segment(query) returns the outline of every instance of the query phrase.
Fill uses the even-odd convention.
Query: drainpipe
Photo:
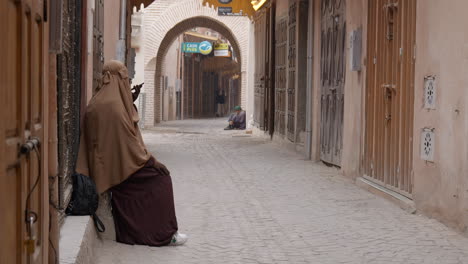
[[[121,0],[121,3],[120,8],[121,6],[120,13],[120,26],[119,39],[121,40],[125,40],[126,30],[126,11],[127,5],[126,0]]]
[[[308,75],[307,73],[306,98],[306,151],[306,158],[310,160],[312,151],[312,122],[313,92],[313,82],[312,78],[313,74],[313,22],[314,18],[313,14],[314,8],[313,10],[314,1],[309,1],[309,7],[308,23],[307,52],[307,67]]]
[[[123,63],[125,63],[126,45],[126,22],[127,0],[121,0],[120,3],[120,22],[119,39],[117,47],[117,59]]]

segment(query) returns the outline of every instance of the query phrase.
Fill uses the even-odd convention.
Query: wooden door
[[[193,82],[193,58],[189,55],[184,55],[184,78],[183,83],[184,81],[183,94],[183,103],[184,115],[184,119],[188,119],[193,118],[193,86],[192,88]]]
[[[296,67],[297,63],[296,56],[297,51],[296,47],[297,37],[296,38],[297,30],[297,2],[294,0],[289,4],[288,27],[288,66],[287,89],[287,138],[291,141],[295,142],[296,126]]]
[[[265,45],[266,55],[265,72],[266,72],[265,83],[265,130],[268,130],[270,135],[273,135],[274,131],[275,123],[275,86],[274,82],[275,78],[275,35],[275,23],[276,11],[274,2],[270,2],[266,10],[266,43]]]
[[[369,2],[368,41],[368,65],[366,99],[366,125],[364,170],[366,177],[388,188],[410,197],[413,189],[412,171],[413,119],[414,90],[415,38],[416,0],[373,0]]]
[[[103,39],[104,31],[104,0],[95,0],[95,6],[93,20],[93,90],[99,85],[99,81],[101,78],[104,61],[104,37]]]
[[[166,103],[166,101],[168,94],[168,76],[163,75],[161,78],[160,82],[161,82],[160,86],[162,91],[161,107],[162,117],[162,121],[167,121],[168,112],[168,107]]]
[[[189,99],[190,95],[191,79],[190,68],[191,70],[191,59],[188,55],[184,54],[183,55],[183,68],[182,91],[182,111],[183,119],[187,119],[190,118],[189,113]]]
[[[320,137],[321,145],[320,152],[322,161],[337,166],[341,165],[343,122],[344,98],[345,66],[345,51],[346,31],[345,8],[345,0],[322,0],[321,5],[321,120]]]
[[[44,148],[40,145],[30,152],[25,154],[20,154],[21,145],[33,138],[38,139],[43,145],[47,145],[44,128],[46,124],[47,113],[46,109],[47,93],[46,85],[48,81],[47,68],[47,39],[46,7],[47,1],[32,0],[24,1],[2,0],[0,4],[2,41],[0,50],[1,94],[0,114],[1,116],[0,135],[0,207],[2,212],[0,219],[0,263],[42,263],[47,260],[48,244],[48,197],[47,192],[48,180],[45,174],[48,154]]]
[[[254,119],[256,126],[265,131],[270,131],[270,135],[274,132],[275,109],[275,99],[274,80],[275,66],[273,61],[275,48],[273,39],[274,37],[274,26],[275,20],[274,3],[269,3],[255,14],[255,50],[257,51],[255,54],[255,76],[254,97],[255,103]]]
[[[288,22],[286,17],[278,19],[276,23],[275,34],[275,130],[283,137],[286,133],[286,91],[287,85],[286,81],[287,77],[286,68],[287,64],[287,41],[288,37],[287,33],[288,29]]]

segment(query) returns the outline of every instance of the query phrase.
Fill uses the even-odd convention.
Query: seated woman
[[[235,129],[242,130],[246,129],[246,114],[239,105],[233,108],[235,112],[231,114],[228,120],[229,124],[224,130],[230,130]]]
[[[166,167],[160,163],[147,151],[137,124],[139,120],[139,116],[133,104],[127,69],[123,64],[117,61],[110,61],[104,65],[102,81],[86,110],[82,129],[79,153],[77,163],[77,172],[92,177],[100,194],[109,191],[111,196],[112,212],[114,218],[117,242],[150,246],[181,245],[187,241],[187,236],[178,233],[178,228],[175,210],[171,177]]]

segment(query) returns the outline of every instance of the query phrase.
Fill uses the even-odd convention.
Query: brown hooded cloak
[[[86,111],[81,133],[81,137],[76,172],[92,177],[96,183],[98,192],[102,193],[114,186],[119,184],[146,165],[151,156],[147,151],[137,124],[139,120],[138,114],[133,104],[127,69],[120,61],[110,61],[104,65],[102,83],[91,100]]]

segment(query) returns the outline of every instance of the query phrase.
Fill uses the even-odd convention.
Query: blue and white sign
[[[204,41],[199,44],[199,51],[201,54],[206,55],[210,54],[212,52],[213,48],[211,43],[207,41]]]

